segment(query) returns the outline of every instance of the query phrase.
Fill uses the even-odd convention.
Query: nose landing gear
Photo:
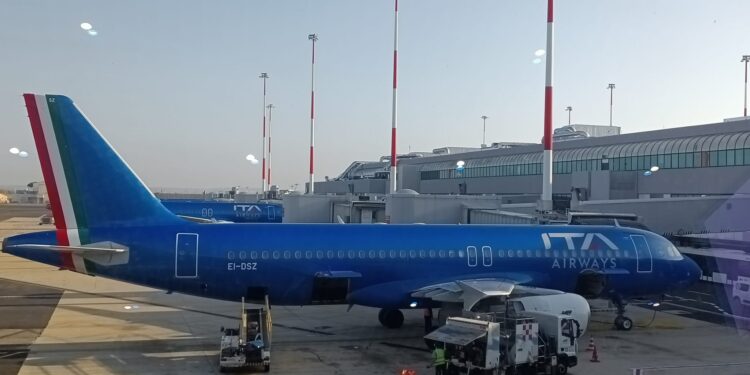
[[[621,297],[615,297],[611,300],[615,305],[617,309],[617,315],[614,321],[615,329],[626,331],[630,331],[633,327],[633,320],[625,316],[625,308],[626,304]]]

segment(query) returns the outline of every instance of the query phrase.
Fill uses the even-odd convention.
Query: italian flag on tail
[[[81,207],[81,197],[76,186],[75,169],[71,160],[66,140],[66,133],[61,120],[60,113],[56,106],[56,95],[46,95],[24,94],[24,98],[27,109],[44,179],[55,220],[57,243],[62,246],[80,246],[88,243],[85,211]],[[68,251],[63,251],[61,264],[63,268],[82,273],[87,273],[86,263],[82,256]]]

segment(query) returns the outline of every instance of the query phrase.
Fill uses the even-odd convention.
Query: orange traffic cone
[[[595,345],[593,337],[590,337],[589,343],[587,349],[586,347],[586,351],[593,351],[595,349]]]
[[[594,346],[591,359],[590,361],[593,362],[600,362],[600,360],[598,358],[598,354],[597,349],[595,344]]]

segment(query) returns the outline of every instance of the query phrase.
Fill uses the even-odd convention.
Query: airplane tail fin
[[[165,208],[76,106],[70,98],[59,95],[23,94],[42,170],[58,233],[58,244],[75,246],[88,243],[87,228],[114,226],[125,226],[137,224],[166,224],[180,220]]]

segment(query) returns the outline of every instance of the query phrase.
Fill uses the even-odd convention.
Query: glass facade
[[[610,170],[615,171],[645,171],[654,166],[664,169],[717,167],[750,165],[750,132],[733,133],[634,143],[561,150],[554,153],[553,174],[569,174],[576,171]],[[465,167],[460,170],[456,168],[455,161],[423,164],[420,173],[422,180],[487,177],[542,175],[542,152],[535,152],[465,160]]]

